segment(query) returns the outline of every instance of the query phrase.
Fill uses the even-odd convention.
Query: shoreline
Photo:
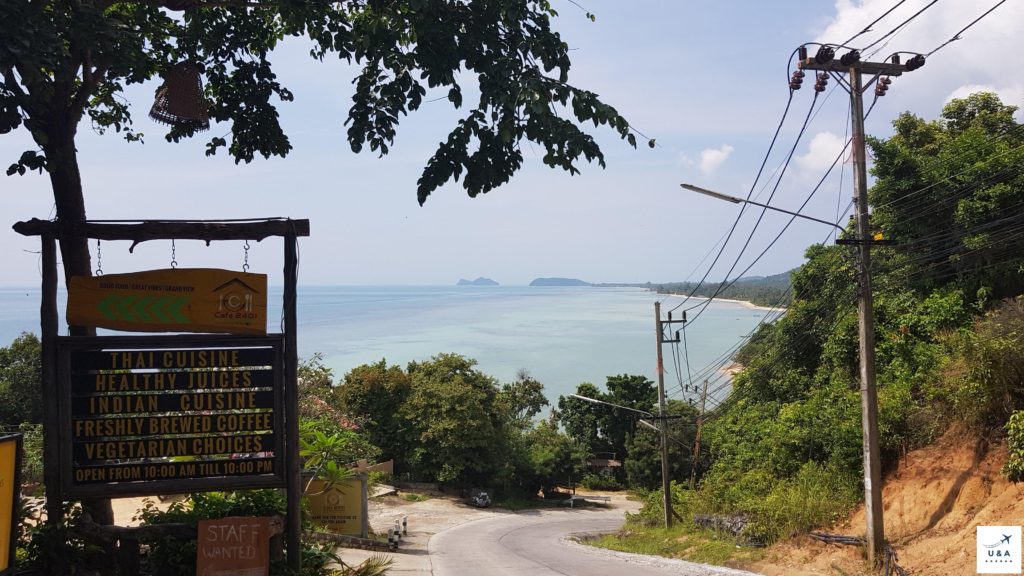
[[[782,307],[772,307],[757,305],[749,301],[723,298],[714,298],[714,301],[733,303],[738,304],[746,308],[754,310],[771,311],[776,311],[780,313],[786,312],[788,308]],[[688,298],[706,301],[712,298],[700,296],[690,296],[686,294],[676,293],[660,293],[652,290],[653,293],[680,298]]]

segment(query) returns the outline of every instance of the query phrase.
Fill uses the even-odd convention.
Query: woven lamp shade
[[[164,75],[164,83],[156,90],[154,103],[149,113],[150,117],[159,122],[179,128],[205,132],[210,126],[206,99],[203,95],[202,82],[198,67],[190,63],[182,63],[173,66]]]

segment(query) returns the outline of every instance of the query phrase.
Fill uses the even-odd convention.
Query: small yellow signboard
[[[366,475],[361,475],[349,481],[329,485],[318,479],[311,480],[306,492],[306,496],[311,517],[314,522],[323,525],[332,533],[361,537],[366,538],[368,534],[367,493]]]
[[[164,269],[93,277],[74,276],[69,283],[67,322],[72,325],[138,332],[204,332],[246,334],[266,334],[267,275],[219,269]]]
[[[0,573],[5,573],[11,567],[14,551],[14,527],[17,520],[14,516],[14,504],[20,493],[18,470],[19,435],[0,438]]]

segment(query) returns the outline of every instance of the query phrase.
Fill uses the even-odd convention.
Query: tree
[[[507,411],[511,421],[528,428],[531,420],[540,413],[544,406],[549,404],[543,392],[544,387],[542,383],[532,378],[527,370],[519,369],[515,382],[503,384],[497,400]]]
[[[408,422],[400,416],[400,411],[411,391],[411,380],[402,368],[396,365],[389,366],[383,358],[379,363],[358,366],[346,374],[342,382],[333,391],[333,404],[342,412],[356,419],[369,436],[372,443],[382,450],[384,457],[395,459],[398,471],[408,470],[407,453],[412,438]]]
[[[894,269],[891,279],[894,285],[906,285],[923,294],[952,281],[970,298],[985,306],[1024,291],[1020,269],[1024,259],[1024,242],[1019,233],[1024,216],[1024,133],[1013,117],[1017,107],[1003,104],[996,95],[982,92],[946,104],[938,120],[927,121],[908,112],[894,120],[895,134],[887,140],[870,139],[877,181],[870,192],[874,224],[904,249],[888,255],[887,267]]]
[[[38,147],[25,152],[8,170],[8,175],[46,169],[50,179],[59,221],[84,221],[86,209],[75,144],[78,127],[85,117],[101,133],[111,129],[133,142],[143,139],[133,128],[130,106],[121,95],[125,87],[188,68],[204,73],[208,116],[214,121],[230,123],[230,137],[212,137],[207,144],[208,156],[223,148],[238,162],[250,162],[257,156],[286,156],[292,147],[279,122],[275,101],[290,102],[294,95],[277,80],[269,56],[284,38],[308,37],[313,58],[336,57],[361,66],[346,124],[349,144],[355,153],[366,147],[385,156],[396,134],[400,116],[420,108],[428,89],[440,90],[457,109],[463,106],[463,77],[475,80],[479,96],[427,163],[416,186],[420,204],[442,184],[458,178],[471,197],[506,183],[522,164],[521,142],[534,142],[544,149],[544,163],[577,174],[579,158],[605,165],[597,143],[568,118],[610,127],[635,147],[635,138],[625,118],[593,93],[569,84],[569,48],[550,24],[556,14],[547,0],[436,0],[340,0],[329,2],[222,0],[85,0],[73,2],[29,0],[0,3],[0,135],[23,127]],[[61,245],[66,277],[90,274],[89,252],[84,239],[63,239]],[[173,125],[165,137],[171,142],[190,137],[202,128],[200,121]]]
[[[528,443],[530,464],[534,475],[534,482],[531,486],[535,494],[538,489],[548,494],[560,485],[569,485],[580,479],[584,472],[583,461],[587,454],[581,453],[580,446],[558,429],[558,422],[554,419],[546,419],[539,422],[525,437]]]
[[[411,442],[415,447],[410,458],[415,471],[420,476],[441,482],[479,483],[491,480],[507,459],[508,441],[503,415],[496,405],[498,387],[495,379],[475,369],[476,361],[456,354],[438,354],[428,361],[409,363],[407,370],[412,384],[410,393],[399,415],[410,423],[413,438]]]
[[[661,489],[661,434],[646,427],[639,427],[630,437],[626,446],[627,456],[623,464],[630,488]],[[668,420],[668,430],[669,474],[671,480],[682,482],[689,479],[692,465],[692,450],[694,443],[698,410],[686,402],[675,400],[668,400],[666,407],[667,414],[681,417]]]
[[[41,355],[41,345],[39,339],[33,334],[23,333],[8,346],[0,349],[0,424],[10,427],[15,427],[23,423],[39,424],[42,420]]]
[[[636,427],[640,414],[608,405],[592,403],[576,398],[563,396],[559,398],[559,418],[571,438],[590,449],[591,453],[611,452],[624,459],[627,452],[626,444]],[[577,395],[646,412],[653,412],[657,398],[657,393],[653,382],[644,376],[630,375],[607,376],[606,385],[609,393],[602,393],[594,384],[582,383],[577,388]]]

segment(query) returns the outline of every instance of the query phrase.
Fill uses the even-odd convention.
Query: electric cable
[[[1005,3],[1006,0],[1001,0],[980,16],[955,34],[948,40],[924,55],[926,58],[930,57],[935,53],[949,44],[953,42],[961,39],[960,35],[976,24],[1000,6]]]

